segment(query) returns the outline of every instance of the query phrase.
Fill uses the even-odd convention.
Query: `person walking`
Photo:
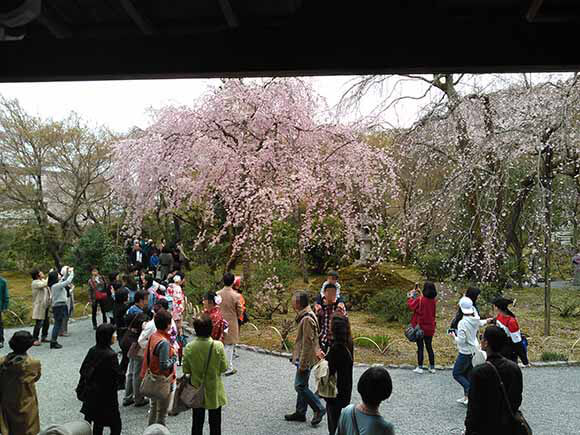
[[[502,355],[513,362],[518,363],[518,356],[525,367],[529,367],[530,365],[527,355],[526,347],[524,347],[523,340],[518,321],[514,313],[507,307],[513,303],[513,300],[502,297],[498,297],[493,301],[493,305],[496,311],[495,323],[499,328],[503,330],[507,338],[502,349]]]
[[[204,312],[200,317],[194,318],[193,325],[197,337],[185,347],[183,361],[183,373],[190,376],[190,384],[198,389],[203,383],[205,390],[204,400],[202,408],[193,408],[192,435],[202,435],[205,418],[205,411],[208,410],[210,435],[221,435],[221,408],[227,404],[227,398],[221,375],[227,371],[227,362],[223,344],[219,341],[211,338],[213,328],[211,316]]]
[[[170,313],[164,310],[159,310],[154,319],[156,331],[149,339],[145,353],[141,374],[141,378],[145,377],[148,369],[155,375],[165,377],[167,382],[172,384],[172,391],[175,385],[175,367],[177,359],[175,349],[170,343],[170,338],[169,331],[171,327],[172,318]],[[171,393],[166,397],[159,399],[151,399],[148,423],[150,425],[157,423],[165,425],[167,415],[171,397]]]
[[[97,328],[97,308],[99,307],[102,315],[103,323],[107,323],[107,318],[106,314],[108,310],[106,304],[108,296],[107,293],[107,286],[104,278],[100,275],[98,269],[95,267],[91,267],[91,277],[88,281],[88,287],[89,301],[91,305],[93,330]]]
[[[45,278],[43,272],[37,269],[33,269],[30,274],[32,279],[31,285],[32,293],[32,318],[35,322],[33,333],[34,340],[34,346],[40,346],[42,342],[46,343],[50,342],[48,335],[50,325],[49,314],[51,303],[51,294],[48,285],[48,278]],[[40,335],[42,329],[42,339],[39,341]]]
[[[66,320],[68,312],[68,305],[67,286],[71,285],[74,278],[74,269],[70,267],[65,267],[65,275],[61,277],[57,271],[51,271],[48,276],[48,286],[50,289],[52,296],[52,308],[54,319],[54,324],[52,329],[50,349],[60,349],[63,347],[58,342],[58,337],[64,321]]]
[[[9,306],[9,294],[8,285],[6,280],[0,276],[0,349],[4,348],[4,327],[2,314],[4,311],[8,310]]]
[[[35,341],[32,335],[27,331],[16,331],[8,342],[12,352],[0,358],[0,408],[0,434],[37,435],[40,430],[37,395],[35,385],[41,376],[41,362],[30,357],[27,353]]]
[[[124,374],[119,365],[117,354],[111,347],[116,342],[115,327],[109,323],[99,325],[96,331],[96,345],[90,348],[82,363],[80,370],[80,380],[77,389],[77,395],[81,394],[84,398],[82,404],[81,413],[85,416],[85,420],[93,424],[93,435],[102,435],[105,427],[109,427],[111,435],[120,435],[122,431],[122,423],[119,410],[118,391],[124,379]]]
[[[394,426],[380,415],[379,409],[380,403],[388,399],[392,393],[392,380],[387,370],[382,367],[371,367],[364,372],[359,379],[357,389],[362,399],[362,403],[357,405],[350,405],[343,409],[338,424],[338,435],[357,435],[361,434],[384,435],[395,435]]]
[[[331,327],[333,338],[333,343],[325,357],[328,362],[330,376],[336,376],[337,386],[337,394],[336,398],[326,398],[327,419],[329,434],[334,435],[336,432],[341,412],[351,401],[352,386],[353,380],[354,348],[350,324],[348,318],[338,313],[333,316],[331,323]]]
[[[120,345],[124,354],[126,353],[129,362],[126,374],[125,387],[125,395],[122,403],[124,407],[132,405],[139,407],[146,406],[148,402],[143,395],[140,388],[141,382],[141,372],[144,356],[144,351],[139,345],[138,341],[143,329],[143,325],[147,320],[147,316],[143,312],[129,315],[128,316],[128,329]]]
[[[500,327],[490,326],[484,332],[481,347],[487,354],[487,363],[474,368],[471,377],[471,387],[469,391],[469,399],[465,423],[466,435],[488,434],[501,435],[511,435],[515,433],[514,428],[513,413],[517,413],[522,402],[523,382],[522,373],[518,365],[502,356],[501,351],[505,341],[505,333]],[[500,382],[504,385],[509,403],[507,403]]]
[[[314,416],[311,422],[313,426],[319,425],[327,411],[318,398],[309,388],[309,380],[312,367],[317,363],[321,355],[319,344],[319,327],[317,318],[309,305],[307,292],[301,291],[294,294],[292,300],[292,305],[297,315],[295,320],[297,325],[297,333],[296,342],[292,353],[291,362],[297,367],[294,385],[297,394],[296,409],[294,413],[285,415],[285,421],[291,421],[306,422],[306,417],[307,407],[310,406],[314,412]]]
[[[204,313],[208,315],[212,322],[212,327],[211,338],[214,340],[219,341],[223,343],[224,339],[224,334],[226,327],[227,323],[224,319],[221,312],[219,305],[222,299],[213,292],[209,292],[205,294],[203,299]]]
[[[414,372],[420,374],[424,373],[424,348],[426,346],[429,360],[429,373],[435,373],[435,356],[432,344],[436,328],[436,302],[437,292],[435,286],[432,282],[425,282],[422,294],[418,290],[418,286],[408,294],[407,304],[409,308],[413,313],[411,321],[411,326],[415,327],[418,325],[423,330],[424,336],[417,341],[417,356],[418,364]]]
[[[459,321],[457,332],[453,331],[449,334],[453,337],[458,349],[458,356],[455,362],[452,373],[454,378],[463,388],[464,396],[456,401],[463,405],[468,405],[468,398],[470,386],[469,374],[472,369],[472,357],[479,345],[477,335],[479,328],[487,323],[487,320],[481,320],[475,316],[476,311],[473,307],[473,302],[470,298],[463,296],[458,303],[464,317]]]
[[[337,288],[335,284],[327,283],[324,289],[324,296],[322,300],[320,309],[316,312],[320,328],[319,342],[322,352],[326,353],[333,343],[333,339],[331,327],[331,320],[335,313],[346,316],[346,309],[343,304],[339,303],[337,299]]]
[[[239,293],[232,288],[235,278],[232,273],[226,272],[223,277],[224,288],[217,293],[221,300],[220,308],[223,317],[228,324],[228,330],[224,337],[224,341],[228,363],[228,369],[224,376],[229,376],[237,373],[233,366],[233,357],[235,345],[239,342],[239,328],[238,319],[243,314],[241,302]]]

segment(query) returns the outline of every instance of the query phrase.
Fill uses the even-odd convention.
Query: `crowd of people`
[[[76,394],[82,403],[81,411],[93,434],[102,434],[107,427],[112,435],[123,433],[118,390],[125,390],[121,406],[148,407],[149,427],[164,429],[167,418],[189,408],[188,401],[203,389],[203,394],[192,414],[192,435],[202,434],[207,409],[211,435],[221,434],[222,408],[228,403],[222,377],[237,374],[234,364],[240,328],[248,319],[240,279],[229,272],[223,276],[223,288],[218,292],[208,291],[203,298],[203,312],[191,320],[196,337],[188,344],[183,327],[186,303],[183,288],[186,277],[181,268],[186,258],[178,258],[179,266],[168,259],[153,260],[159,251],[148,242],[143,246],[138,240],[127,254],[128,272],[104,277],[93,267],[87,285],[96,342],[82,362]],[[331,271],[311,306],[307,292],[296,292],[292,298],[297,332],[291,362],[296,368],[294,386],[297,395],[295,410],[284,417],[288,422],[305,422],[308,408],[313,410],[311,425],[318,426],[326,415],[329,434],[394,434],[395,428],[379,414],[379,405],[391,396],[393,388],[389,372],[383,367],[370,367],[358,380],[357,388],[363,402],[351,405],[353,383],[354,347],[350,323],[337,272]],[[467,406],[466,434],[496,433],[501,435],[514,433],[514,414],[518,412],[522,398],[522,373],[517,363],[518,357],[527,366],[526,345],[515,315],[508,307],[513,301],[503,298],[495,299],[496,316],[482,320],[476,307],[479,289],[469,288],[458,302],[458,311],[447,332],[459,349],[452,374],[465,393],[457,402]],[[51,270],[46,277],[39,269],[31,272],[32,283],[34,330],[14,332],[9,344],[12,352],[0,360],[0,391],[16,391],[11,395],[1,395],[0,434],[36,434],[40,432],[35,384],[40,377],[40,362],[26,354],[30,347],[50,343],[50,349],[62,349],[57,338],[67,334],[66,325],[74,307],[74,268],[64,266],[59,272]],[[436,328],[437,292],[434,283],[426,282],[421,292],[418,286],[408,293],[407,307],[413,312],[411,326],[421,331],[417,338],[417,374],[435,373],[433,338]],[[0,303],[8,300],[8,289],[5,281],[0,279]],[[166,254],[174,258],[174,251],[162,247],[160,257]],[[49,337],[49,313],[54,317],[54,324]],[[428,370],[424,365],[424,348],[429,358]],[[315,391],[310,388],[310,374],[314,374]],[[178,378],[176,367],[181,365],[184,377]],[[484,352],[484,360],[476,363],[477,354]],[[117,341],[122,359],[112,347]],[[485,330],[480,342],[479,329],[490,324]],[[101,310],[102,324],[98,325],[97,310]]]

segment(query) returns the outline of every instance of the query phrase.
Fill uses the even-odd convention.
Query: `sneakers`
[[[142,401],[144,402],[136,402],[134,405],[136,408],[143,407],[150,404],[149,403],[147,400]]]
[[[424,369],[420,367],[418,367],[414,369],[413,372],[418,374],[422,374],[424,373]]]
[[[50,345],[50,349],[61,349],[63,346],[56,342],[51,342]]]
[[[122,404],[125,408],[126,407],[130,406],[134,404],[134,400],[132,399],[124,399]]]
[[[468,399],[467,397],[463,397],[459,399],[456,402],[465,406],[469,405],[468,404]]]
[[[293,421],[302,422],[306,422],[306,416],[297,412],[294,412],[296,413],[285,415],[284,417],[286,421]]]
[[[229,370],[223,375],[225,376],[229,376],[233,375],[237,373],[237,370],[235,369],[231,369],[233,370]]]
[[[312,427],[313,426],[316,426],[321,423],[321,422],[323,418],[326,413],[326,409],[319,410],[321,411],[316,412],[311,422]]]
[[[434,367],[430,367],[429,369],[429,373],[434,374],[436,373],[436,371]]]

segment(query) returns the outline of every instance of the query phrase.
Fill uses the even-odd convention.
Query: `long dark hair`
[[[423,296],[427,298],[432,299],[436,298],[437,294],[436,288],[433,282],[428,281],[424,283],[423,292]]]
[[[353,341],[350,323],[347,317],[337,313],[332,316],[331,322],[331,328],[333,339],[335,344],[343,344],[349,349],[352,355],[353,349]]]
[[[112,343],[112,337],[116,330],[115,326],[109,323],[99,325],[96,331],[96,345],[100,347],[110,347]]]
[[[48,275],[48,276],[47,286],[50,288],[55,284],[59,282],[59,275],[57,271],[51,271]]]

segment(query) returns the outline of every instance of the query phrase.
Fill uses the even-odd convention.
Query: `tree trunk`
[[[544,257],[544,276],[545,284],[544,295],[545,299],[544,304],[544,336],[550,336],[551,316],[551,252],[552,230],[552,149],[550,145],[547,145],[544,154],[543,183],[545,206]]]

